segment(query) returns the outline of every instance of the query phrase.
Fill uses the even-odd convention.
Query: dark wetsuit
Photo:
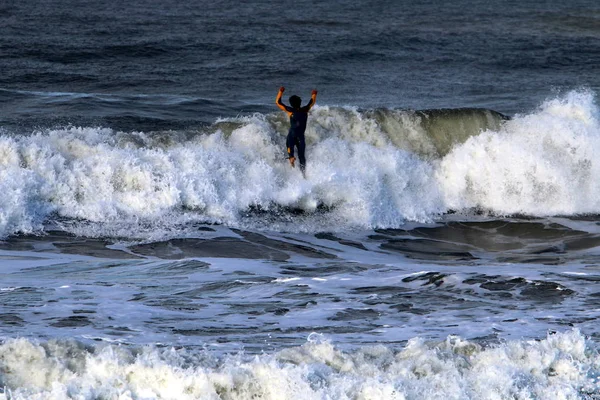
[[[304,171],[306,163],[305,154],[305,138],[304,134],[306,129],[308,114],[309,111],[315,103],[316,94],[312,96],[310,101],[306,106],[299,108],[293,108],[282,103],[281,98],[282,92],[279,92],[276,101],[278,107],[287,112],[290,118],[290,127],[286,141],[286,145],[289,158],[294,157],[294,146],[298,147],[298,157],[301,170]]]

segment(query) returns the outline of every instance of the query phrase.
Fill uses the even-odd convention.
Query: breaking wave
[[[595,156],[600,153],[600,126],[593,92],[577,91],[547,101],[531,113],[508,118],[494,111],[477,109],[407,111],[399,110],[359,110],[350,108],[314,107],[307,131],[307,179],[286,163],[284,148],[287,121],[281,113],[224,119],[193,131],[123,132],[94,127],[70,127],[39,130],[23,136],[4,130],[0,138],[0,235],[42,231],[50,225],[85,235],[147,236],[150,231],[174,232],[199,221],[260,229],[308,231],[401,226],[407,221],[430,221],[451,210],[484,209],[498,214],[563,215],[600,212],[600,164]]]

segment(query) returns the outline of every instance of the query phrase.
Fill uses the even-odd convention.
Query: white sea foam
[[[227,135],[220,132],[198,136],[194,140],[163,147],[138,146],[108,129],[76,128],[48,131],[25,137],[4,137],[1,146],[4,179],[0,183],[4,207],[0,219],[0,227],[4,235],[19,231],[28,232],[38,229],[47,218],[57,216],[62,219],[84,220],[105,225],[101,234],[126,221],[127,228],[117,234],[132,234],[131,226],[150,222],[159,228],[195,220],[223,222],[234,226],[241,224],[240,215],[253,205],[267,210],[277,207],[288,207],[314,211],[319,204],[334,207],[327,220],[342,226],[380,226],[399,225],[406,219],[427,219],[431,214],[442,210],[436,187],[432,182],[433,170],[430,164],[389,144],[383,148],[360,142],[349,142],[339,138],[331,138],[311,145],[308,179],[304,180],[299,171],[290,169],[283,157],[283,138],[260,116],[245,119],[245,123]],[[309,230],[325,224],[308,218],[298,229]]]
[[[441,158],[433,158],[435,143],[446,146],[438,116],[435,135],[427,137],[422,126],[411,128],[416,122],[395,110],[376,118],[354,110],[315,108],[307,131],[308,153],[307,179],[303,179],[298,169],[290,169],[284,157],[284,126],[280,119],[258,115],[217,122],[210,133],[196,135],[189,139],[179,133],[165,134],[123,133],[101,128],[71,128],[48,130],[25,136],[0,135],[0,236],[39,230],[50,221],[83,235],[155,236],[168,235],[195,221],[212,221],[234,226],[280,230],[314,231],[326,229],[397,227],[408,221],[430,221],[446,211],[479,208],[502,214],[524,213],[534,215],[600,213],[600,164],[594,156],[600,152],[600,126],[593,94],[586,92],[572,92],[560,98],[547,101],[536,112],[516,117],[495,131],[489,130],[454,144],[454,149]],[[291,218],[280,210],[300,209],[309,213]],[[392,120],[403,126],[406,138],[394,131]],[[248,209],[257,209],[268,213],[248,216]]]
[[[135,350],[115,345],[105,345],[91,348],[72,342],[55,342],[38,343],[23,339],[11,339],[0,345],[1,384],[6,388],[0,399],[95,399],[99,398],[144,399],[365,399],[577,399],[588,394],[596,397],[600,390],[598,379],[600,360],[598,354],[577,330],[550,335],[541,341],[512,341],[499,345],[487,347],[455,337],[448,337],[445,341],[434,343],[415,338],[399,350],[381,345],[343,352],[327,341],[314,337],[303,346],[283,350],[277,353],[250,357],[239,355],[216,359],[209,354],[188,349],[160,349],[148,347]]]
[[[513,214],[520,213],[538,216],[600,213],[600,163],[597,156],[600,152],[600,126],[597,107],[590,92],[572,92],[563,97],[547,101],[535,113],[517,116],[497,132],[488,131],[472,138],[462,145],[458,146],[442,160],[437,176],[444,195],[446,206],[453,209],[476,207],[491,210],[500,214]]]

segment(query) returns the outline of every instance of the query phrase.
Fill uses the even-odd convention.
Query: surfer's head
[[[290,105],[294,108],[300,108],[301,106],[301,98],[298,96],[294,95],[290,97],[289,100]]]

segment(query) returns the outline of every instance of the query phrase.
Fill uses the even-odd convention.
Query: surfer
[[[306,162],[305,157],[305,139],[304,135],[306,128],[307,120],[309,111],[315,103],[317,94],[317,90],[312,90],[311,99],[306,106],[301,107],[302,99],[294,94],[289,99],[290,106],[283,104],[281,98],[285,90],[285,87],[280,87],[276,100],[277,106],[288,114],[290,119],[290,128],[287,136],[286,143],[289,161],[292,167],[295,167],[294,147],[296,146],[298,150],[298,156],[302,173],[304,174]]]

